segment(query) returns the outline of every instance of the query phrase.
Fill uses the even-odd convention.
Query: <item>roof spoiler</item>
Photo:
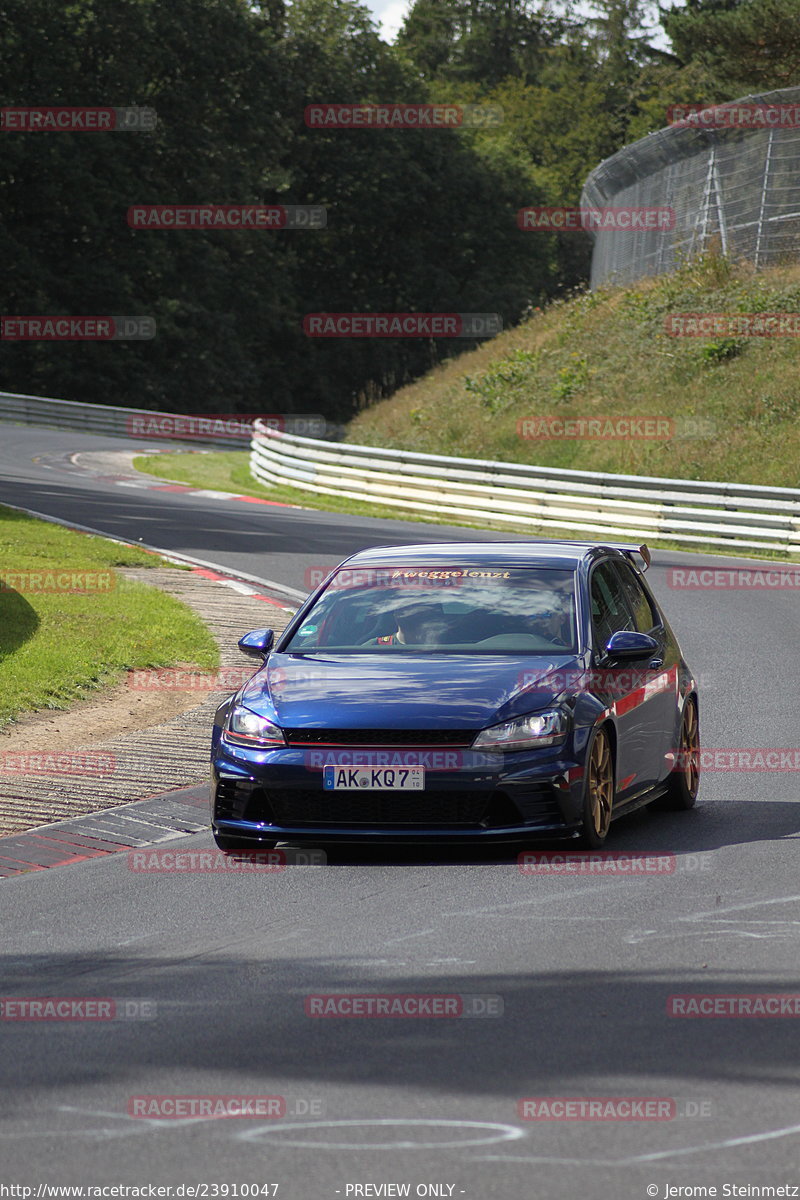
[[[634,565],[639,567],[643,573],[651,566],[651,553],[649,548],[645,543],[639,546],[624,544],[609,543],[610,547],[627,555]]]

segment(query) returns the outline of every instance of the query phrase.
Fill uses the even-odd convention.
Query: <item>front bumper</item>
[[[308,750],[300,747],[260,751],[229,746],[217,735],[212,756],[211,804],[213,830],[220,835],[266,841],[318,842],[323,841],[458,841],[513,840],[535,837],[569,837],[580,827],[583,789],[583,766],[569,755],[570,744],[533,751],[488,755],[465,751],[442,758],[442,752],[403,751],[403,762],[427,766],[424,791],[327,791],[323,789],[321,755],[310,766]],[[340,765],[384,765],[381,755],[396,754],[398,749],[353,748],[329,750]]]

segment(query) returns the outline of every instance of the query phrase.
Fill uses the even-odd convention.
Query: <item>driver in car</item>
[[[444,614],[441,604],[416,602],[403,605],[395,614],[396,628],[394,633],[374,638],[368,641],[365,645],[388,646],[410,644],[431,644],[439,641],[444,627]]]
[[[530,631],[549,640],[557,645],[569,645],[571,638],[571,624],[570,613],[563,607],[550,603],[533,617],[529,623]]]

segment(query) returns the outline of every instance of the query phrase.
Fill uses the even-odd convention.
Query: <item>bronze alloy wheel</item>
[[[690,699],[686,704],[681,727],[680,758],[684,786],[687,794],[692,800],[696,798],[699,786],[699,725],[696,706]]]
[[[614,771],[610,744],[608,735],[602,728],[596,735],[591,747],[588,765],[584,806],[583,839],[588,846],[595,848],[604,842],[610,825],[614,800]]]
[[[665,795],[655,802],[654,807],[675,810],[689,810],[695,805],[699,787],[700,761],[698,708],[694,697],[689,697],[686,701],[681,721],[681,728],[678,755],[667,783]]]

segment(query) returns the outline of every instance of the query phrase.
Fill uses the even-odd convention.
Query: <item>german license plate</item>
[[[333,764],[323,766],[323,789],[331,790],[423,790],[425,768],[419,765],[399,767],[344,766]]]

